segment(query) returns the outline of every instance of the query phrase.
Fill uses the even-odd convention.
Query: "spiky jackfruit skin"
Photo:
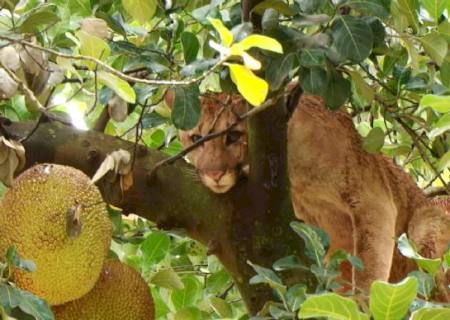
[[[154,303],[147,284],[137,271],[119,261],[113,260],[107,260],[104,265],[101,275],[93,290],[83,297],[60,306],[52,307],[56,320],[154,320]]]
[[[46,300],[52,306],[80,298],[92,289],[100,274],[104,260],[108,251],[112,235],[112,227],[105,204],[97,187],[91,184],[89,178],[82,172],[72,167],[50,164],[41,164],[28,169],[17,178],[12,188],[8,190],[0,204],[0,255],[3,256],[9,246],[15,245],[22,258],[33,260],[37,268],[35,272],[14,271],[14,279],[18,286],[33,293]],[[79,214],[81,225],[79,236],[69,237],[66,228],[67,221],[66,214],[78,205],[80,209]]]

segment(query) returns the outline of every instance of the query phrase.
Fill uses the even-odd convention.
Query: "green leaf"
[[[80,41],[80,46],[79,50],[81,55],[89,56],[100,60],[104,60],[109,56],[111,51],[107,43],[103,40],[95,36],[90,35],[83,31],[77,31],[76,35]],[[88,68],[92,70],[96,69],[96,65],[94,62],[86,61],[82,63],[84,63]]]
[[[441,65],[440,72],[441,83],[449,89],[450,89],[450,61],[446,61]]]
[[[24,19],[20,24],[19,29],[20,33],[36,33],[39,27],[47,25],[52,25],[60,21],[60,18],[54,13],[50,11],[46,10],[47,11],[41,11],[35,12]]]
[[[197,56],[200,46],[200,44],[197,38],[193,33],[189,32],[183,32],[181,35],[181,40],[185,62],[188,64],[196,60]]]
[[[267,96],[268,92],[268,85],[266,81],[256,76],[252,71],[245,67],[241,65],[237,64],[227,64],[230,69],[230,75],[232,80],[236,85],[238,90],[241,94],[251,105],[256,106],[260,106],[265,100]]]
[[[417,0],[393,0],[392,2],[392,6],[394,6],[401,14],[405,16],[406,19],[408,24],[413,28],[414,32],[417,32],[419,28],[418,12],[419,8],[419,1]],[[400,17],[399,17],[394,14],[393,15],[396,19],[400,19]],[[391,10],[392,12],[392,7]]]
[[[229,285],[231,281],[231,277],[230,276],[225,270],[222,269],[210,275],[207,279],[206,284],[206,288],[208,292],[215,294],[221,294]]]
[[[436,32],[432,32],[419,39],[423,46],[425,51],[433,61],[435,61],[439,66],[443,63],[448,51],[448,45],[446,39]]]
[[[140,246],[140,251],[141,249],[146,264],[157,264],[165,258],[168,253],[170,246],[170,240],[169,236],[165,233],[161,232],[153,232],[144,240]]]
[[[422,257],[415,249],[409,241],[406,234],[402,234],[398,240],[398,248],[403,256],[413,259],[418,265],[421,269],[425,270],[434,276],[440,268],[441,263],[441,259],[430,259]]]
[[[200,282],[193,276],[188,276],[184,278],[183,277],[182,281],[184,285],[184,289],[177,290],[173,291],[171,296],[171,300],[176,310],[180,310],[184,308],[189,307],[194,305],[198,299],[202,290]]]
[[[157,8],[157,0],[122,0],[123,8],[136,20],[142,24],[151,20],[155,13]]]
[[[280,56],[276,58],[271,59],[267,68],[266,76],[267,80],[270,84],[270,89],[273,91],[278,90],[283,84],[285,80],[289,79],[289,77],[298,66],[298,59],[296,53],[288,53],[290,54]]]
[[[441,171],[447,169],[449,166],[450,168],[450,151],[448,151],[440,158],[437,166],[439,171]]]
[[[338,16],[332,26],[332,30],[333,44],[337,52],[342,56],[354,62],[360,62],[369,56],[373,46],[373,35],[372,30],[368,24],[363,19],[351,16]]]
[[[387,18],[389,15],[389,11],[385,6],[382,0],[352,0],[344,2],[344,5],[348,6],[358,11],[365,13],[369,15],[377,16],[381,18]]]
[[[336,73],[328,79],[327,85],[324,96],[327,107],[331,109],[336,109],[342,106],[351,95],[351,85],[350,81],[342,77],[342,74]]]
[[[161,287],[166,288],[172,290],[180,290],[184,288],[184,284],[183,283],[177,274],[172,268],[167,268],[169,269],[164,269],[157,272],[151,279],[151,283],[155,284],[157,287]]]
[[[203,320],[202,314],[200,310],[198,308],[194,307],[189,307],[178,311],[175,315],[173,319],[176,320]]]
[[[448,308],[441,308],[435,307],[437,308],[424,308],[414,311],[411,316],[411,320],[446,320],[450,319],[450,309]]]
[[[429,134],[429,136],[431,139],[444,133],[449,130],[450,130],[450,113],[447,113],[442,116],[441,116],[437,122],[432,125],[432,129]]]
[[[304,284],[296,284],[289,288],[286,294],[286,300],[292,311],[297,311],[306,299],[307,286]]]
[[[372,315],[375,320],[398,320],[403,319],[407,312],[409,307],[417,295],[418,283],[417,279],[412,277],[408,277],[396,284],[391,284],[381,281],[374,281],[371,286],[370,299],[369,307]]]
[[[114,91],[118,96],[124,100],[129,103],[135,103],[136,99],[136,94],[132,87],[124,80],[112,74],[102,70],[97,72],[97,78],[100,83],[105,85]]]
[[[302,69],[300,76],[300,81],[303,89],[308,92],[314,94],[320,95],[324,95],[326,90],[327,82],[327,75],[326,70],[320,67],[312,67],[314,68]]]
[[[286,288],[282,283],[281,279],[277,276],[275,272],[267,268],[262,267],[252,263],[249,261],[246,262],[256,271],[257,275],[258,276],[254,277],[250,280],[250,284],[265,283],[269,285],[271,287],[283,293],[286,291]]]
[[[196,126],[200,118],[201,111],[200,104],[200,94],[199,89],[197,85],[189,85],[191,86],[177,87],[174,89],[175,93],[175,96],[172,113],[172,121],[176,127],[182,130],[187,130],[191,129]]]
[[[300,7],[301,11],[309,14],[314,13],[315,13],[323,6],[326,1],[324,0],[298,0],[296,1]]]
[[[429,107],[438,112],[442,113],[446,113],[450,112],[450,96],[444,96],[429,94],[422,96],[420,103],[419,103],[421,107]]]
[[[3,283],[1,284],[0,285],[0,306],[4,308],[12,309],[17,307],[20,303],[21,296],[20,295],[18,290],[11,286],[6,284],[7,283]]]
[[[364,150],[370,153],[374,154],[379,153],[384,144],[384,141],[385,135],[382,129],[378,127],[376,127],[372,129],[371,130],[367,136],[363,139],[363,146]]]
[[[418,294],[426,298],[431,297],[432,292],[435,287],[435,281],[432,275],[428,273],[422,271],[416,270],[417,271],[409,272],[408,276],[416,278],[418,282]]]
[[[326,58],[325,53],[322,49],[303,49],[301,53],[299,59],[300,63],[303,67],[310,68],[315,67],[324,66],[325,58]]]
[[[257,13],[261,15],[265,10],[270,8],[273,9],[286,16],[291,16],[296,14],[296,11],[288,5],[285,1],[281,0],[264,0],[255,6],[252,11]]]
[[[20,290],[13,288],[19,292],[20,298],[19,307],[23,312],[32,316],[37,320],[54,320],[53,314],[48,304],[43,300],[26,291]]]
[[[53,314],[50,308],[47,303],[43,300],[26,291],[24,291],[6,284],[0,284],[0,307],[8,309],[20,308],[23,312],[32,316],[37,320],[53,320],[54,318]]]
[[[209,299],[210,304],[212,308],[222,319],[225,318],[231,318],[233,313],[232,314],[232,309],[230,305],[225,300],[214,296]]]
[[[349,73],[355,86],[356,90],[360,96],[364,98],[364,99],[367,103],[371,103],[373,101],[375,94],[373,88],[368,85],[363,78],[359,72],[350,70],[349,69]]]
[[[8,263],[15,267],[28,272],[33,272],[36,270],[36,266],[34,262],[30,260],[26,260],[21,258],[19,255],[15,246],[12,246],[7,249],[6,255],[6,259]]]
[[[427,11],[432,19],[437,23],[439,19],[443,12],[446,8],[447,2],[447,0],[421,0],[421,3],[423,6]]]
[[[323,260],[325,256],[326,252],[325,245],[329,244],[329,239],[323,239],[324,235],[319,234],[317,228],[306,224],[295,221],[290,223],[291,228],[304,240],[305,244],[305,252],[307,256],[319,266],[323,264]]]
[[[279,259],[273,263],[273,269],[277,271],[288,270],[290,269],[307,268],[300,260],[297,256],[291,255]]]
[[[301,319],[307,319],[321,317],[325,317],[332,320],[355,320],[370,319],[367,315],[362,314],[358,309],[356,302],[348,298],[342,297],[334,293],[328,293],[320,295],[315,295],[308,298],[306,300],[301,307],[298,317]]]
[[[446,39],[449,44],[450,42],[450,22],[446,20],[443,21],[443,22],[439,24],[437,31],[440,35]],[[449,2],[450,4],[450,1]]]

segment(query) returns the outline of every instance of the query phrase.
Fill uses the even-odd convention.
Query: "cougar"
[[[354,127],[351,117],[343,110],[333,111],[326,109],[322,98],[304,93],[299,99],[288,124],[288,168],[291,196],[296,217],[310,224],[316,225],[326,231],[331,239],[330,252],[343,249],[359,257],[364,264],[364,270],[343,269],[343,276],[356,286],[366,290],[375,279],[397,281],[406,276],[410,267],[395,249],[395,240],[404,232],[413,240],[422,254],[429,258],[442,256],[450,239],[450,216],[445,214],[445,210],[429,201],[408,174],[383,155],[368,154],[363,148],[361,139]],[[246,124],[241,122],[225,135],[205,142],[188,154],[188,158],[195,167],[202,182],[214,193],[224,193],[231,189],[248,166]],[[191,130],[178,132],[183,146],[188,147],[206,135],[226,129],[246,111],[245,102],[239,95],[207,94],[201,98],[202,113],[199,123]],[[173,98],[169,94],[165,102],[172,105]]]

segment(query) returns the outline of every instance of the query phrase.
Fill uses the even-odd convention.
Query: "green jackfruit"
[[[21,257],[35,261],[37,269],[33,273],[14,269],[14,280],[18,286],[33,293],[46,300],[52,306],[80,298],[92,289],[100,274],[104,260],[108,251],[112,234],[112,227],[105,204],[97,187],[91,184],[89,178],[82,172],[72,167],[50,164],[41,164],[33,167],[21,174],[15,181],[12,188],[7,191],[0,205],[0,256],[4,255],[8,247],[15,245]]]
[[[79,299],[60,306],[53,307],[54,314],[56,320],[154,320],[154,303],[148,286],[140,274],[130,267],[118,261],[112,260],[107,260],[100,277],[93,290],[86,295]]]

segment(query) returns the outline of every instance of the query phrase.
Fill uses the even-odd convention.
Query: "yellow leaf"
[[[253,47],[254,47],[279,53],[283,53],[283,49],[280,43],[276,40],[272,38],[266,36],[260,35],[250,35],[242,40],[238,43],[241,47],[243,50],[247,50]]]
[[[219,34],[222,41],[222,44],[228,47],[232,44],[233,40],[233,35],[230,30],[225,27],[221,20],[212,18],[207,18]]]
[[[244,66],[237,64],[228,64],[232,81],[236,84],[238,90],[241,94],[251,105],[256,106],[260,106],[265,100],[268,93],[268,85],[266,81],[258,77],[250,70]]]

